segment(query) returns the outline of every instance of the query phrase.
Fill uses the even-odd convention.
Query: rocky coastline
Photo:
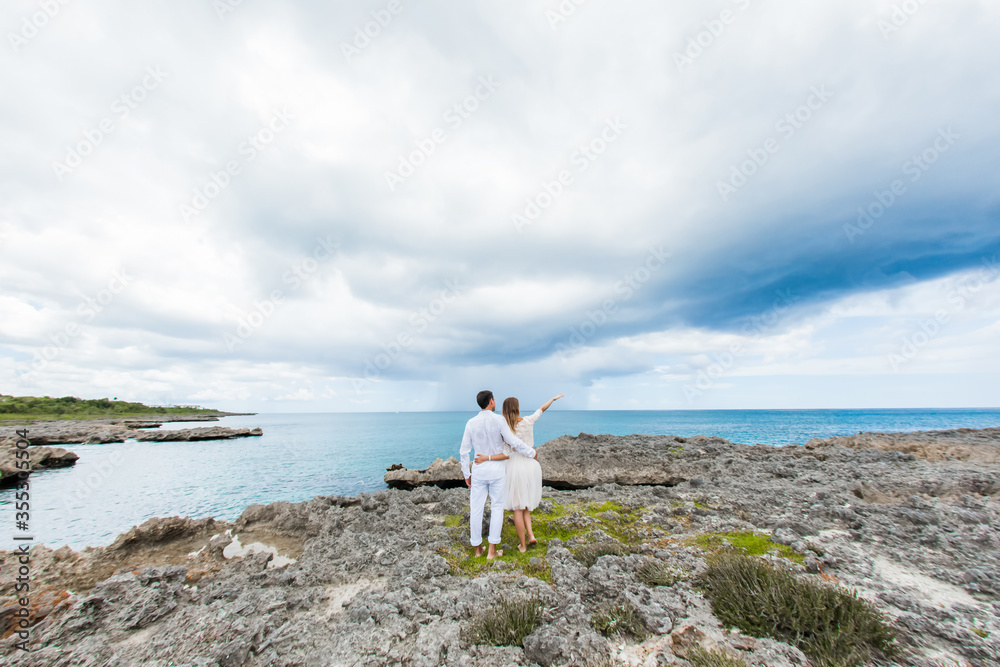
[[[450,462],[440,460],[425,471],[388,470],[386,482],[401,487],[355,497],[322,496],[305,502],[249,506],[235,522],[178,518],[150,519],[105,547],[75,551],[37,546],[32,549],[31,652],[16,650],[13,552],[0,554],[0,654],[9,665],[436,665],[746,665],[778,667],[818,664],[795,642],[729,628],[701,582],[714,557],[740,550],[805,582],[855,593],[883,617],[895,636],[893,653],[842,664],[986,667],[1000,663],[1000,466],[989,458],[999,445],[997,429],[963,430],[892,437],[875,434],[812,441],[805,446],[742,445],[711,437],[586,435],[558,438],[538,449],[548,488],[535,515],[540,544],[521,556],[505,527],[505,556],[494,562],[471,558],[467,547],[468,493],[449,473]],[[496,645],[470,634],[470,626],[501,599],[537,601],[538,617],[527,635],[515,645]],[[621,610],[630,611],[631,626],[606,621]]]
[[[164,422],[189,421],[199,422],[218,421],[218,416],[194,415],[167,415],[162,418],[127,418],[72,420],[39,420],[20,425],[6,424],[0,427],[0,487],[9,486],[20,472],[16,465],[15,447],[19,437],[15,431],[27,428],[30,445],[30,472],[75,465],[79,456],[57,445],[122,443],[129,439],[146,442],[189,441],[215,440],[259,436],[263,434],[260,428],[234,428],[213,426],[168,430],[157,430]]]

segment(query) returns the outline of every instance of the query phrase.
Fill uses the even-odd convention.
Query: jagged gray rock
[[[700,436],[689,438],[673,436],[629,436],[593,435],[582,433],[578,436],[564,436],[550,441],[538,448],[538,460],[542,468],[544,485],[563,490],[589,488],[603,484],[674,486],[696,476],[701,469],[691,462],[699,458],[699,447],[732,447],[737,446],[725,439]],[[398,464],[389,468],[384,478],[390,488],[411,489],[423,486],[436,486],[440,488],[464,487],[464,480],[458,460],[452,457],[446,460],[436,459],[427,470],[408,469]]]
[[[17,458],[15,446],[9,444],[0,446],[0,487],[6,486],[16,483],[19,474],[24,468],[17,465],[19,461],[27,460],[30,465],[27,469],[29,473],[40,470],[61,468],[74,465],[79,457],[74,453],[61,448],[41,447],[32,447],[28,449],[29,459]]]
[[[102,420],[71,421],[49,420],[35,422],[27,426],[0,426],[0,486],[8,486],[16,482],[18,474],[22,469],[17,467],[16,443],[20,438],[15,431],[27,427],[29,433],[31,465],[28,472],[71,466],[80,458],[73,451],[45,446],[56,444],[94,444],[119,443],[129,439],[152,442],[181,441],[200,441],[262,436],[261,428],[242,428],[236,429],[218,426],[160,431],[148,430],[162,425],[160,421],[138,421],[106,419]],[[202,417],[191,421],[217,421],[217,417]]]
[[[996,428],[976,429],[963,428],[939,431],[922,431],[898,433],[860,433],[856,435],[835,437],[827,439],[813,439],[807,442],[805,446],[810,449],[831,446],[861,449],[877,449],[902,452],[932,461],[947,460],[963,460],[986,463],[1000,463],[1000,427]]]
[[[548,442],[539,449],[538,459],[543,471],[543,484],[558,489],[573,489],[588,488],[604,484],[675,486],[693,477],[693,468],[679,455],[686,450],[682,445],[690,440],[674,436],[627,436],[593,435],[582,433],[578,437],[564,436]],[[691,443],[711,443],[727,446],[733,445],[724,439],[700,436],[690,439]]]
[[[31,552],[39,585],[74,591],[70,602],[36,622],[32,654],[14,652],[10,638],[0,643],[0,653],[11,667],[59,665],[384,665],[530,665],[597,664],[603,656],[630,664],[678,664],[690,641],[740,654],[748,665],[802,667],[806,660],[798,650],[775,640],[747,638],[723,629],[690,579],[705,566],[704,553],[691,541],[695,535],[752,529],[770,533],[813,556],[794,568],[805,578],[807,567],[861,592],[893,620],[905,653],[897,664],[929,666],[936,660],[982,667],[1000,662],[1000,466],[966,460],[929,461],[893,451],[825,446],[813,448],[734,445],[721,439],[589,436],[565,441],[580,465],[647,466],[689,480],[672,486],[602,484],[586,489],[546,490],[541,511],[574,503],[616,502],[639,515],[634,527],[645,537],[634,554],[601,556],[588,568],[573,555],[582,542],[550,540],[545,560],[551,567],[551,582],[525,576],[502,561],[474,579],[456,574],[440,554],[455,543],[452,525],[468,511],[468,491],[431,486],[249,507],[235,523],[173,518],[152,520],[121,536],[113,545],[80,553],[37,547]],[[542,600],[542,624],[518,647],[471,646],[466,633],[470,617],[499,596],[526,596]],[[632,602],[652,636],[644,642],[600,637],[589,623],[598,606],[615,600]],[[638,574],[647,560],[658,559],[684,576],[673,585],[650,588]],[[295,561],[280,567],[272,552],[259,551],[228,559],[232,539],[228,530],[245,546],[257,540]],[[0,594],[11,598],[10,554],[0,554]],[[567,519],[584,525],[592,517],[567,515]],[[595,532],[586,539],[609,540],[612,536]],[[588,471],[573,479],[596,482]],[[638,454],[629,458],[628,440]]]
[[[409,490],[424,486],[435,486],[439,488],[457,488],[465,486],[464,477],[458,459],[451,457],[446,460],[438,458],[425,470],[408,469],[398,464],[389,468],[383,479],[390,488]]]
[[[50,445],[119,443],[129,439],[144,441],[187,441],[259,436],[263,434],[260,428],[234,428],[215,426],[159,431],[154,429],[162,425],[161,421],[136,421],[112,419],[96,419],[92,420],[52,420],[38,421],[26,426],[0,426],[0,447],[13,446],[18,438],[15,432],[18,428],[28,428],[31,446]],[[198,421],[218,420],[212,417],[193,420]]]
[[[160,431],[140,431],[131,436],[139,441],[154,442],[183,441],[193,441],[216,440],[261,436],[263,433],[261,428],[234,428],[214,426],[210,427],[200,427],[189,429],[184,429]]]

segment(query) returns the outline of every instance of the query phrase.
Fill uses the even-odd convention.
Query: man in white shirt
[[[487,493],[491,500],[491,516],[487,559],[491,560],[503,553],[495,547],[500,543],[505,495],[506,462],[492,459],[503,454],[505,442],[518,452],[530,458],[536,458],[536,451],[515,436],[504,418],[494,413],[495,401],[491,391],[482,391],[477,394],[477,402],[482,411],[467,422],[460,450],[461,465],[466,483],[470,488],[470,540],[477,557],[482,556],[482,523]],[[470,467],[470,450],[475,450],[476,455],[488,455],[488,460]]]

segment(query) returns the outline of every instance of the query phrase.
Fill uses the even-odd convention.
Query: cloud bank
[[[567,408],[635,408],[997,406],[995,342],[1000,324],[999,83],[994,73],[1000,6],[984,1],[901,3],[822,0],[793,7],[771,0],[608,4],[587,2],[444,3],[391,0],[332,7],[329,3],[153,2],[123,9],[119,4],[16,1],[4,5],[0,116],[0,377],[5,393],[102,396],[272,411],[468,409],[478,388],[533,401],[564,390]]]

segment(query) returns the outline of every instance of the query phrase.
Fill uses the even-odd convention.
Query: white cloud
[[[888,38],[878,28],[892,4],[828,0],[792,6],[769,0],[691,4],[584,5],[553,29],[538,3],[514,2],[498,8],[410,4],[349,63],[340,48],[380,5],[240,6],[221,20],[210,7],[161,2],[127,12],[104,1],[67,5],[26,44],[3,52],[0,142],[0,380],[10,393],[109,394],[155,402],[210,402],[232,408],[279,404],[281,409],[431,409],[464,406],[463,396],[492,377],[516,387],[577,386],[566,407],[688,407],[680,387],[735,343],[746,350],[714,388],[734,408],[763,398],[787,405],[813,389],[804,384],[757,392],[768,377],[879,376],[886,387],[902,387],[920,373],[984,387],[980,374],[994,370],[989,341],[1000,315],[992,284],[958,309],[952,296],[980,257],[996,251],[995,184],[1000,88],[991,68],[1000,8],[986,0],[928,4]],[[946,125],[962,136],[865,235],[849,242],[841,229]],[[941,307],[948,311],[949,324],[898,369],[885,360]],[[640,267],[651,245],[669,248],[673,258],[629,298],[615,292],[616,283]],[[781,145],[726,203],[717,186],[771,138]],[[619,309],[565,361],[556,350],[610,297]],[[563,171],[573,178],[520,235],[511,221]],[[798,300],[757,338],[741,332],[753,316],[768,312],[777,289],[791,289]],[[680,71],[674,59],[727,7],[736,18]],[[825,86],[832,95],[788,136],[775,124]],[[402,333],[413,339],[362,390],[351,383]],[[80,304],[106,290],[117,270],[133,279],[93,318],[81,315]],[[230,161],[239,169],[198,214],[185,222],[179,207],[208,192]],[[290,277],[328,235],[340,243],[336,254],[295,283]],[[150,67],[167,74],[123,116],[113,104],[141,85]],[[384,176],[419,149],[429,153],[393,192]],[[1,23],[14,32],[38,5],[20,0],[4,6]],[[454,279],[465,285],[462,296],[432,317],[422,314]],[[70,151],[90,153],[60,181],[52,167]],[[250,337],[234,346],[225,341],[260,311]],[[25,376],[44,346],[59,348],[49,363]],[[282,109],[294,118],[271,138],[267,124]],[[952,401],[953,390],[927,388],[934,402]],[[80,330],[61,346],[52,341],[74,323]],[[821,397],[849,402],[854,396],[843,387]],[[601,138],[609,120],[622,126],[612,141]],[[92,141],[105,118],[114,128]]]

